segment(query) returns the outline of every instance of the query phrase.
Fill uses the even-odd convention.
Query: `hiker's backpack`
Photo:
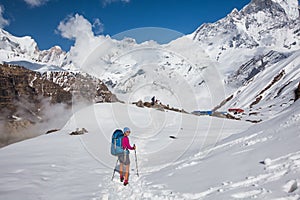
[[[111,154],[117,156],[115,155],[119,155],[123,153],[124,151],[122,147],[122,140],[124,136],[124,134],[122,130],[118,129],[117,130],[116,129],[112,135],[111,150]]]

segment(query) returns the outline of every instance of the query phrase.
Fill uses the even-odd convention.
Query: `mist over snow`
[[[6,119],[0,119],[0,145],[1,147],[20,141],[38,136],[45,134],[49,131],[57,130],[61,129],[71,116],[76,107],[74,104],[74,110],[65,104],[51,104],[48,98],[42,100],[39,108],[40,112],[36,113],[29,110],[37,106],[36,105],[20,98],[18,102],[15,102],[18,108],[18,110],[12,117],[8,123]],[[5,116],[4,109],[3,116]]]

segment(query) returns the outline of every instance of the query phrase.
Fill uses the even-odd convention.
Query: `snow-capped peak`
[[[223,67],[224,73],[228,73],[245,62],[253,57],[253,55],[261,55],[265,54],[271,50],[282,52],[297,50],[300,48],[300,40],[299,27],[300,23],[298,1],[296,0],[252,0],[249,4],[239,11],[235,9],[228,15],[224,18],[212,24],[205,24],[198,28],[193,34],[193,39],[199,41],[209,56],[213,59],[218,61]]]
[[[275,8],[280,9],[281,7],[289,19],[294,20],[295,20],[300,17],[299,16],[298,0],[252,0],[249,6],[255,6],[258,8],[263,9],[267,8],[267,9],[271,8]]]
[[[11,51],[16,53],[25,54],[23,53],[33,54],[37,52],[38,50],[37,44],[30,36],[18,37],[12,35],[6,31],[1,29],[0,32],[0,49]]]
[[[57,45],[56,45],[51,48],[50,49],[54,51],[62,51],[61,47]]]
[[[0,56],[1,62],[9,62],[7,63],[13,62],[16,64],[15,62],[26,62],[44,65],[53,65],[57,67],[60,67],[64,61],[66,57],[66,53],[58,45],[54,46],[47,50],[39,50],[38,46],[34,39],[29,36],[20,37],[14,36],[2,29],[0,29]]]

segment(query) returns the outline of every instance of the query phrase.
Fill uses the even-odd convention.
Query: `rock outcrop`
[[[21,140],[45,133],[48,129],[59,128],[57,123],[57,127],[47,127],[47,124],[51,124],[52,118],[57,118],[61,120],[64,118],[61,114],[70,116],[72,113],[72,105],[83,102],[86,103],[113,102],[118,101],[117,97],[111,93],[102,81],[89,75],[69,72],[46,72],[42,74],[20,66],[4,64],[0,66],[0,113],[0,147]],[[41,123],[45,124],[43,127],[45,130],[31,127],[40,126]],[[51,111],[51,116],[47,114]]]
[[[300,97],[300,81],[297,88],[295,91],[295,101],[297,101]]]

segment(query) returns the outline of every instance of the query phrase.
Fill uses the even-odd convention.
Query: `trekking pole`
[[[137,160],[136,150],[134,148],[135,154],[135,160],[136,164],[137,176],[139,177],[138,167]]]
[[[116,169],[117,165],[119,160],[117,159],[116,165],[115,165],[112,177],[111,181],[113,181]]]

